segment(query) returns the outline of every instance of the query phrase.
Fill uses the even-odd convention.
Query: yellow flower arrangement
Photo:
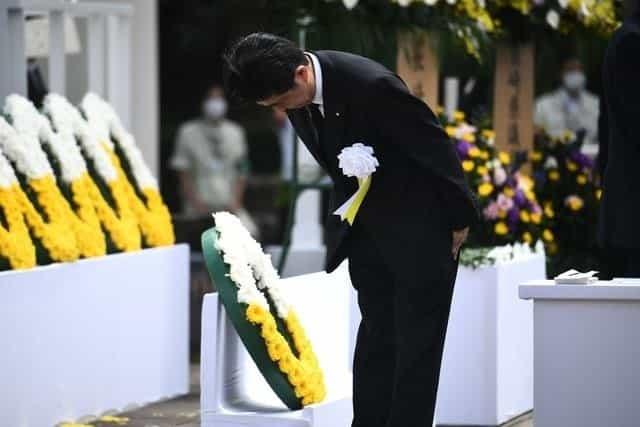
[[[538,212],[533,212],[535,213],[531,213],[530,218],[532,223],[536,224],[537,225],[541,223],[542,221],[542,214]]]
[[[482,136],[486,139],[490,141],[494,140],[496,135],[495,136],[495,132],[492,130],[486,129],[482,131]]]
[[[520,218],[521,222],[526,223],[527,223],[531,222],[531,217],[529,212],[524,210],[523,209],[520,213]]]
[[[461,111],[455,111],[453,115],[453,118],[455,122],[461,122],[465,120],[465,113]]]
[[[542,235],[544,241],[550,243],[554,241],[555,237],[552,231],[548,229],[545,229]]]
[[[555,215],[555,213],[552,206],[552,203],[548,202],[544,204],[544,212],[546,216],[550,219],[553,219]]]
[[[144,201],[137,195],[133,185],[128,179],[121,165],[120,160],[113,150],[105,144],[102,144],[103,148],[108,154],[111,161],[117,172],[118,176],[117,180],[120,184],[128,202],[137,219],[143,239],[148,246],[152,247],[170,245],[174,243],[175,239],[170,212],[164,203],[158,191],[150,188],[146,188],[142,190]]]
[[[285,321],[286,329],[291,335],[295,350],[299,356],[297,357],[283,335],[278,331],[274,316],[263,308],[255,304],[249,304],[246,310],[247,320],[259,327],[270,358],[287,377],[294,389],[297,397],[301,399],[303,405],[308,405],[320,402],[326,397],[326,391],[323,376],[316,356],[295,313],[291,309]]]
[[[477,165],[476,171],[478,175],[483,176],[487,174],[488,172],[488,170],[486,166],[480,165],[478,167]]]
[[[471,158],[477,158],[481,156],[481,151],[478,147],[474,146],[470,148],[468,152],[468,156]]]
[[[566,163],[566,165],[567,169],[571,172],[574,172],[578,170],[578,165],[574,162],[570,160],[569,159]]]
[[[515,195],[515,191],[510,187],[505,187],[503,191],[503,193],[506,197],[511,198],[513,198]]]
[[[554,169],[554,170],[549,171],[548,176],[551,181],[556,182],[560,179],[560,175],[558,171]]]
[[[0,257],[6,259],[11,269],[24,269],[36,266],[36,257],[35,248],[32,241],[20,207],[19,198],[18,194],[22,194],[22,191],[15,178],[5,186],[0,186],[0,208],[5,219],[6,227],[0,223]],[[0,154],[0,163],[5,167],[0,167],[3,171],[7,171],[6,167],[10,167],[5,157]]]
[[[120,251],[133,251],[141,248],[141,238],[137,220],[129,202],[125,186],[111,162],[109,156],[103,151],[96,134],[96,130],[90,127],[78,110],[60,95],[50,94],[44,100],[44,109],[60,136],[71,140],[75,143],[69,145],[68,150],[76,149],[80,155],[79,148],[75,145],[76,137],[86,156],[78,167],[80,173],[75,173],[70,185],[76,212],[79,218],[88,222],[93,210],[97,220],[109,239],[112,246],[111,250]],[[91,163],[94,167],[95,175],[89,175],[85,161]],[[104,198],[103,190],[112,201],[113,205]]]
[[[587,183],[587,179],[586,175],[582,174],[579,174],[576,178],[576,182],[580,185],[584,185]]]
[[[526,231],[528,232],[524,232],[522,236],[522,240],[524,243],[531,244],[533,241],[533,237],[530,232]]]

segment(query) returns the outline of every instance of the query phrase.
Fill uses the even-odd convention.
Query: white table
[[[120,410],[187,393],[189,386],[188,334],[189,250],[187,245],[177,245],[41,267],[25,271],[7,271],[0,274],[0,427],[43,427],[88,416],[99,416],[107,411]]]
[[[519,287],[520,298],[534,300],[534,414],[536,427],[574,426],[587,427],[637,427],[640,422],[640,285],[637,281],[620,279],[615,282],[600,282],[590,285],[556,285],[551,281],[528,282]]]

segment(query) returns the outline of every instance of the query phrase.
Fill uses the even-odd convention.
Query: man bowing
[[[399,77],[376,62],[356,55],[333,51],[304,52],[288,40],[271,34],[255,33],[243,38],[230,48],[225,58],[225,82],[230,93],[243,100],[286,111],[296,131],[312,154],[333,180],[333,185],[327,229],[326,271],[331,272],[347,257],[352,284],[357,290],[362,319],[358,333],[354,360],[353,427],[424,427],[432,425],[441,360],[460,248],[467,236],[469,227],[477,218],[477,211],[452,144],[431,110],[419,99],[411,95]]]

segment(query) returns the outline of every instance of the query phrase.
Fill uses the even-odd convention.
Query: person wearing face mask
[[[564,61],[562,72],[562,86],[554,92],[542,95],[535,103],[534,123],[537,128],[555,138],[562,138],[569,130],[577,136],[584,134],[583,152],[593,156],[597,155],[598,137],[599,98],[586,90],[586,79],[581,61],[575,57]]]
[[[178,131],[174,154],[170,160],[170,167],[178,172],[182,196],[184,213],[195,219],[207,217],[214,211],[229,211],[238,216],[245,226],[254,237],[259,238],[258,228],[244,207],[243,202],[249,168],[248,153],[244,130],[237,124],[226,118],[227,104],[222,87],[214,84],[208,91],[202,103],[202,117],[183,124]]]

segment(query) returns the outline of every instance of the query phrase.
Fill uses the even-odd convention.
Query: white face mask
[[[564,85],[568,90],[573,91],[577,91],[581,90],[585,87],[586,83],[586,78],[584,73],[580,71],[572,71],[564,74],[563,79]]]
[[[221,98],[210,98],[203,103],[203,112],[206,117],[213,120],[217,120],[225,116],[227,109],[227,104],[225,100]]]

